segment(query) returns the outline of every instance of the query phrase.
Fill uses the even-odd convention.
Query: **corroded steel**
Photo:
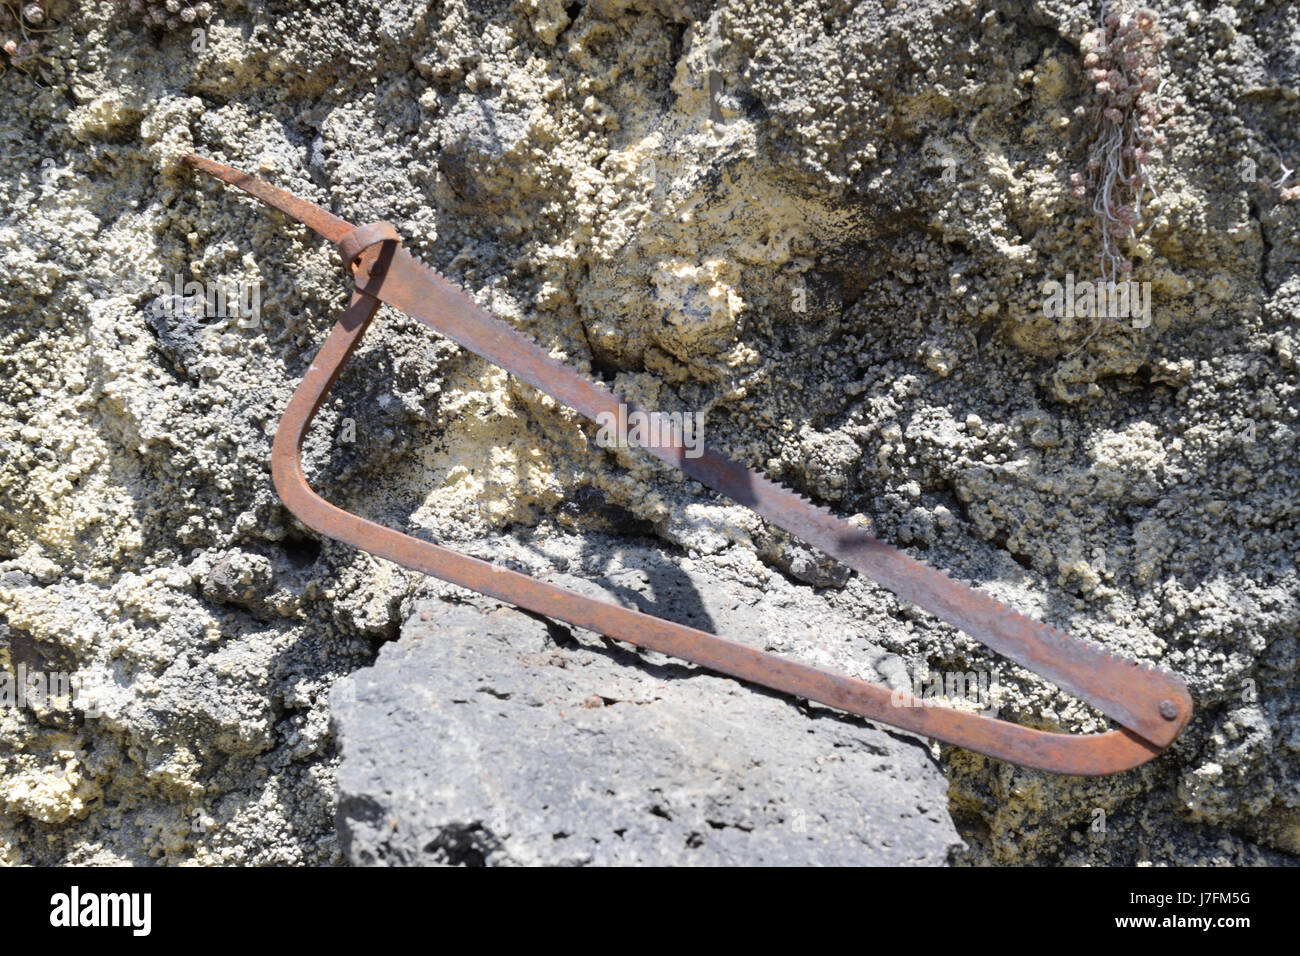
[[[1024,615],[875,538],[802,497],[710,449],[687,456],[682,436],[675,434],[660,444],[632,443],[854,569],[1100,710],[1121,726],[1093,736],[1054,733],[919,701],[905,694],[577,593],[398,532],[337,508],[310,490],[301,468],[301,449],[309,424],[383,302],[396,307],[594,421],[604,412],[625,423],[637,406],[556,359],[401,248],[397,230],[384,222],[355,227],[318,207],[236,169],[189,154],[186,163],[242,189],[334,242],[355,285],[353,296],[288,404],[274,441],[272,459],[274,484],[285,505],[305,524],[323,534],[402,565],[556,619],[748,681],[1020,765],[1072,775],[1101,775],[1123,771],[1152,759],[1175,739],[1190,719],[1193,704],[1181,678],[1113,654]]]

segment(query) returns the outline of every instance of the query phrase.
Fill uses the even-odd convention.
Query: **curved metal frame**
[[[318,532],[391,561],[567,623],[692,662],[721,673],[1016,764],[1064,774],[1091,776],[1120,772],[1150,760],[1171,743],[1191,719],[1192,702],[1181,679],[1104,651],[1027,617],[872,536],[709,448],[698,458],[686,458],[680,440],[642,447],[650,454],[742,504],[832,556],[1112,717],[1120,729],[1095,735],[1051,733],[988,717],[927,704],[911,696],[551,585],[380,525],[331,505],[308,486],[301,467],[301,448],[310,423],[383,302],[396,307],[595,421],[625,400],[556,360],[401,249],[397,231],[385,222],[355,227],[323,209],[238,170],[191,154],[183,161],[250,194],[304,224],[337,245],[355,292],[288,404],[273,442],[272,469],[276,489],[291,513]]]
[[[301,450],[310,424],[377,312],[382,300],[358,288],[288,403],[273,443],[272,470],[275,488],[289,510],[311,528],[327,536],[403,566],[595,632],[698,664],[708,669],[1017,764],[1071,775],[1094,776],[1120,772],[1148,761],[1163,749],[1124,728],[1092,736],[1052,733],[993,718],[925,704],[909,694],[900,697],[886,687],[792,660],[702,631],[570,591],[399,532],[336,507],[310,489],[302,471]],[[344,259],[371,288],[382,287],[385,263],[395,245],[395,232],[384,224],[370,224],[337,239]]]

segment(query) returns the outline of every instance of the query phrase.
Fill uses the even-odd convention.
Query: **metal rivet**
[[[1178,709],[1174,702],[1166,699],[1161,701],[1158,706],[1159,712],[1164,719],[1171,720],[1175,719],[1178,713]]]

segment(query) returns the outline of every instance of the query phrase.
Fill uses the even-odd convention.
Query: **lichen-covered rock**
[[[1297,449],[1300,208],[1260,185],[1300,162],[1300,11],[1284,2],[1160,6],[1168,93],[1185,99],[1152,172],[1161,196],[1151,231],[1135,250],[1135,278],[1150,283],[1150,324],[1048,315],[1043,283],[1094,273],[1098,246],[1091,211],[1068,184],[1087,151],[1068,117],[1090,94],[1078,47],[1097,10],[1084,2],[613,0],[231,2],[216,5],[197,32],[144,30],[123,3],[65,3],[30,70],[3,76],[7,134],[0,138],[0,361],[0,669],[30,660],[105,686],[99,717],[0,708],[0,859],[10,862],[168,861],[319,862],[337,858],[328,688],[397,635],[416,576],[308,533],[283,510],[271,486],[267,458],[278,415],[347,294],[334,252],[306,231],[181,167],[177,154],[194,149],[263,175],[353,221],[391,220],[411,249],[553,352],[653,408],[704,413],[706,441],[1070,632],[1186,675],[1198,715],[1165,757],[1115,780],[1068,781],[945,750],[951,806],[976,862],[1241,862],[1300,851],[1295,644],[1300,628]],[[787,573],[883,620],[875,641],[911,666],[1001,668],[994,656],[871,584],[842,578],[754,517],[626,449],[602,449],[574,414],[414,323],[385,309],[307,440],[309,477],[343,507],[454,544],[513,528],[656,536],[702,568]],[[1001,670],[1001,716],[1078,733],[1100,728],[1098,714],[1012,667]],[[258,289],[259,318],[156,309],[177,277]]]

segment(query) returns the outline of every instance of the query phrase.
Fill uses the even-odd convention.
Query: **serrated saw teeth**
[[[339,509],[315,494],[303,479],[300,453],[311,420],[383,302],[399,309],[593,421],[627,403],[620,394],[559,361],[403,248],[391,225],[355,227],[327,211],[231,167],[190,154],[183,161],[268,203],[339,246],[355,285],[353,296],[287,406],[272,448],[272,473],[277,491],[290,511],[316,531],[401,565],[612,638],[687,660],[709,669],[1013,763],[1064,774],[1099,775],[1123,771],[1152,759],[1171,743],[1191,718],[1192,702],[1180,678],[1063,634],[881,541],[792,490],[705,447],[699,457],[686,457],[681,442],[638,447],[709,487],[756,512],[776,526],[876,582],[1091,705],[1121,724],[1121,729],[1094,735],[1053,734],[975,713],[943,708],[897,706],[889,689],[582,595],[406,535]]]

